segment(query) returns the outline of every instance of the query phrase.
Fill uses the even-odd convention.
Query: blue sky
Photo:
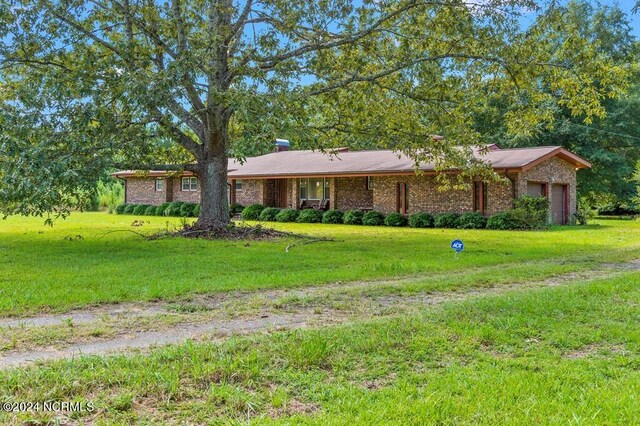
[[[635,3],[635,0],[623,0],[618,2],[617,2],[622,10],[628,14],[631,21],[632,29],[632,33],[638,38],[640,38],[640,13],[634,14],[630,13]],[[615,2],[602,1],[602,4],[615,4]]]

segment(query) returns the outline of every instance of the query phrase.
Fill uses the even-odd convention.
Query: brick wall
[[[526,172],[519,174],[517,178],[517,184],[516,193],[518,197],[523,194],[527,194],[527,182],[530,181],[545,183],[549,184],[549,200],[552,204],[552,197],[551,184],[560,184],[569,185],[569,218],[576,212],[577,203],[576,190],[576,173],[575,166],[561,159],[555,157],[539,164]]]
[[[166,181],[163,191],[155,191],[155,178],[149,177],[135,177],[126,179],[126,196],[125,203],[142,204],[149,204],[158,205],[166,201],[167,193],[167,188]]]
[[[439,213],[452,212],[461,213],[473,211],[473,191],[471,186],[467,189],[457,189],[439,190],[435,175],[412,175],[410,176],[382,177],[375,177],[373,183],[373,204],[375,209],[385,213],[396,212],[396,195],[398,183],[406,183],[408,195],[408,214],[424,211],[434,214]],[[487,204],[485,208],[485,215],[491,215],[497,212],[512,208],[512,191],[510,182],[505,183],[499,182],[487,182]]]
[[[438,191],[435,176],[431,175],[409,176],[375,177],[373,184],[373,204],[375,209],[385,213],[396,212],[396,192],[398,183],[407,183],[408,201],[408,214],[423,211],[432,213],[451,212],[464,212],[473,210],[473,198],[471,190],[456,190]]]
[[[182,177],[175,177],[173,184],[173,191],[172,193],[173,201],[181,202],[185,202],[200,203],[200,185],[196,191],[182,191]]]
[[[332,179],[331,196],[331,208],[345,211],[350,209],[369,208],[373,208],[373,190],[368,190],[366,184],[366,177],[355,177],[353,178],[338,178]]]
[[[253,204],[261,204],[264,202],[263,197],[263,180],[243,180],[242,190],[236,192],[236,202],[241,205],[246,206]]]
[[[396,211],[396,183],[408,183],[408,213],[426,211],[431,213],[452,212],[460,213],[473,211],[473,189],[439,191],[435,175],[405,176],[377,176],[373,178],[373,190],[366,189],[366,178],[330,178],[331,208],[346,210],[357,208],[372,208],[387,213]],[[515,182],[516,197],[527,193],[527,181],[533,181],[569,185],[569,215],[574,214],[576,207],[576,172],[573,165],[557,158],[552,158],[523,173],[510,176]],[[163,191],[155,191],[155,178],[143,177],[127,178],[127,187],[126,202],[140,204],[159,204],[166,201],[200,202],[200,191],[182,191],[181,178],[166,178]],[[245,206],[256,203],[273,205],[275,195],[274,180],[244,179],[242,190],[236,192],[236,202]],[[487,182],[487,203],[484,214],[489,215],[513,208],[513,188],[511,182]],[[299,179],[288,179],[287,187],[288,205],[294,208],[299,205]]]
[[[513,208],[513,185],[509,179],[505,182],[492,182],[494,181],[487,182],[487,204],[485,207],[485,215],[490,216],[496,213],[508,210]]]
[[[276,184],[274,179],[267,179],[262,181],[263,183],[263,188],[262,199],[261,204],[268,206],[276,206],[275,188]]]

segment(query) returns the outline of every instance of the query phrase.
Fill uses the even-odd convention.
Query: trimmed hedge
[[[263,205],[259,204],[254,204],[244,208],[242,211],[242,219],[245,220],[259,220],[259,217],[261,213],[265,208]]]
[[[344,213],[338,210],[327,210],[323,215],[322,219],[322,223],[327,224],[342,224],[343,222]]]
[[[440,213],[434,216],[434,223],[435,227],[440,228],[457,228],[457,220],[460,215],[453,213]]]
[[[304,223],[321,223],[323,218],[323,212],[318,210],[312,209],[305,209],[300,212],[295,222]]]
[[[380,226],[384,225],[385,221],[385,216],[383,213],[376,211],[368,211],[363,215],[362,220],[362,224],[368,226]]]
[[[522,229],[542,229],[548,227],[549,207],[549,202],[547,198],[542,196],[538,196],[534,197],[529,195],[523,195],[515,201],[515,207],[512,211],[512,213],[519,222]]]
[[[279,222],[294,222],[298,219],[299,211],[294,209],[282,209],[276,216],[276,220]]]
[[[146,210],[149,205],[145,204],[139,204],[138,206],[137,204],[133,210],[133,214],[136,215],[144,215]]]
[[[165,215],[168,216],[180,216],[180,212],[181,208],[184,203],[182,202],[170,202],[165,211]]]
[[[195,208],[198,204],[197,203],[193,203],[185,202],[180,208],[180,216],[183,217],[193,217],[193,212]]]
[[[134,208],[138,206],[134,204],[127,204],[123,212],[123,214],[133,214]]]
[[[200,211],[200,204],[198,204],[194,207],[193,212],[193,217],[199,217]]]
[[[410,227],[417,228],[434,228],[434,219],[432,215],[428,213],[424,212],[419,212],[410,216],[408,222]]]
[[[118,205],[115,210],[116,214],[124,214],[125,210],[128,206],[130,204],[124,203],[119,205]]]
[[[399,213],[392,213],[388,215],[387,215],[384,221],[385,226],[396,227],[401,227],[406,226],[407,222],[407,221],[406,217]]]
[[[152,205],[148,205],[144,212],[145,217],[146,216],[153,216],[155,215],[156,207],[158,206]]]
[[[233,214],[241,214],[243,211],[245,207],[243,205],[239,204],[231,204],[229,208],[230,213]]]
[[[276,221],[276,217],[277,215],[281,210],[281,209],[273,207],[268,207],[264,209],[263,209],[259,216],[259,220],[262,221]]]
[[[155,211],[155,215],[160,216],[164,216],[166,212],[166,210],[171,203],[169,202],[164,202],[156,207]]]
[[[360,210],[350,210],[346,212],[345,212],[343,216],[343,222],[344,224],[355,225],[363,225],[362,220],[364,213]]]
[[[513,211],[506,211],[495,214],[488,219],[487,224],[487,229],[500,230],[515,230],[522,229],[522,225],[518,218],[513,214]]]
[[[462,229],[482,229],[486,228],[487,223],[487,219],[483,215],[478,212],[468,212],[462,214],[457,220],[457,228]]]

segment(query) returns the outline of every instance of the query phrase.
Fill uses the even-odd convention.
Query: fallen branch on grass
[[[285,252],[289,252],[289,250],[297,246],[300,246],[318,242],[336,242],[336,240],[332,238],[320,237],[298,236],[296,237],[299,238],[304,238],[307,240],[297,243],[290,244],[285,248]]]

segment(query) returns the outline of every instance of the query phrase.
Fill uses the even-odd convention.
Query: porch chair
[[[314,209],[322,211],[325,211],[329,209],[330,200],[328,199],[322,199],[318,205],[313,207],[315,208]]]

